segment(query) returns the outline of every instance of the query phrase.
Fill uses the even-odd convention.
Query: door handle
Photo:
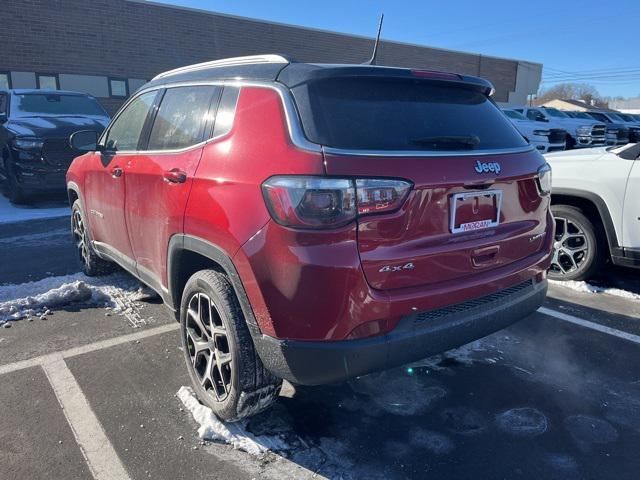
[[[121,177],[123,173],[123,169],[119,167],[115,167],[111,169],[111,174],[113,178],[117,178]]]
[[[164,172],[163,177],[166,182],[171,183],[182,183],[186,182],[187,178],[186,173],[182,171],[177,168],[172,169]]]

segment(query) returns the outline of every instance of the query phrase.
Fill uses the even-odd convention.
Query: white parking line
[[[92,410],[85,396],[75,378],[63,359],[61,359],[46,363],[42,366],[60,404],[93,477],[97,480],[130,480],[129,476],[96,416]]]
[[[540,307],[537,311],[543,314],[597,331],[636,343],[640,344],[640,336],[616,329],[593,322],[560,312],[544,307]]]
[[[41,365],[45,363],[107,348],[121,344],[157,335],[176,330],[180,327],[176,321],[172,323],[153,328],[147,329],[131,334],[121,336],[61,351],[9,364],[0,365],[0,375],[18,370]]]

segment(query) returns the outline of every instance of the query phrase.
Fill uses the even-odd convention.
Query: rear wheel
[[[255,414],[271,406],[277,399],[282,382],[265,369],[255,350],[244,316],[229,280],[225,275],[213,270],[203,270],[194,274],[186,284],[182,298],[181,311],[181,330],[184,355],[192,384],[200,400],[212,409],[215,414],[223,420],[236,421]]]
[[[76,200],[72,205],[71,224],[72,235],[78,252],[79,258],[83,266],[84,273],[89,276],[97,276],[111,273],[114,269],[115,265],[108,261],[101,259],[96,253],[91,243],[87,229],[88,227],[86,223],[80,200]]]
[[[555,235],[553,259],[549,274],[549,278],[557,280],[586,280],[592,277],[600,268],[605,258],[605,246],[600,233],[596,225],[588,219],[580,209],[572,206],[562,205],[553,205],[552,210],[555,220]]]

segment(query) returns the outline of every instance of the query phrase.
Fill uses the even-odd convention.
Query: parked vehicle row
[[[553,128],[542,126],[537,122],[530,120],[519,112],[512,109],[503,109],[504,114],[509,118],[516,128],[536,149],[542,153],[563,150],[566,148],[567,134],[566,130],[558,128]]]
[[[100,134],[109,122],[109,116],[94,97],[86,94],[55,90],[38,90],[17,89],[13,90],[0,90],[0,178],[11,201],[15,203],[22,202],[27,195],[38,192],[65,191],[65,174],[74,157],[78,156],[78,151],[70,147],[68,140],[70,134],[79,130],[90,129]]]
[[[573,148],[603,146],[607,144],[607,129],[605,124],[591,119],[575,119],[563,112],[554,108],[534,107],[519,107],[513,109],[522,114],[529,119],[552,128],[558,128],[566,130],[567,134],[566,141],[566,147],[569,149]]]

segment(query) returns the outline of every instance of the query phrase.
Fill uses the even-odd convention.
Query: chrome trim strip
[[[453,156],[457,157],[464,156],[476,156],[497,155],[523,153],[535,150],[534,145],[525,145],[527,146],[504,149],[497,149],[470,151],[466,150],[462,151],[427,151],[403,150],[397,151],[393,150],[360,150],[344,149],[329,147],[323,147],[323,151],[327,154],[331,154],[345,156],[362,156],[385,157],[448,157]]]

